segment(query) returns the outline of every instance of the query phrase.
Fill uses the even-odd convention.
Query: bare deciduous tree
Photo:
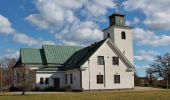
[[[25,95],[25,91],[30,90],[34,88],[35,88],[35,71],[33,70],[28,69],[30,68],[25,67],[25,65],[23,65],[17,68],[16,69],[17,74],[17,78],[19,86],[20,88],[21,86],[22,91],[22,95]]]
[[[12,68],[15,64],[16,63],[16,59],[14,58],[12,58],[4,57],[0,59],[0,66],[2,66],[2,72],[1,70],[0,75],[3,75],[1,76],[0,77],[1,77],[0,80],[2,83],[2,87],[1,88],[5,89],[9,89],[13,84],[13,73]]]
[[[155,62],[150,66],[152,67],[155,74],[157,74],[157,77],[158,75],[161,79],[162,78],[167,81],[167,87],[168,89],[170,74],[170,54],[168,53],[162,56],[157,56],[155,60]]]

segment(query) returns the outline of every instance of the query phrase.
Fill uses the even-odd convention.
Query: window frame
[[[40,77],[40,84],[44,84],[44,78],[42,77]]]
[[[110,38],[110,33],[107,33],[107,38]]]
[[[100,65],[104,65],[104,56],[97,56],[97,61],[98,59],[97,64]]]
[[[126,39],[126,34],[123,30],[121,33],[121,39],[125,39],[124,40]]]
[[[69,75],[65,74],[65,84],[68,84],[68,76]]]
[[[114,75],[114,83],[116,84],[120,84],[120,75]]]
[[[113,56],[112,59],[112,64],[115,65],[119,65],[119,57]]]
[[[45,78],[45,84],[48,85],[49,83],[49,78]]]
[[[104,84],[104,75],[97,75],[96,80],[97,80],[97,84]]]
[[[70,73],[70,84],[73,84],[73,75],[74,74]]]

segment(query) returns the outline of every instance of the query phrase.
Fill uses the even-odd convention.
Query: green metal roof
[[[20,53],[21,53],[20,56],[21,54],[21,59],[22,63],[27,64],[42,64],[42,61],[40,51],[39,49],[25,48],[21,48]]]
[[[16,64],[15,67],[18,65],[23,64],[41,64],[48,66],[39,70],[47,70],[47,69],[51,71],[52,70],[68,70],[73,69],[80,68],[82,64],[84,64],[93,54],[106,40],[108,40],[109,39],[106,39],[102,40],[93,44],[90,46],[84,48],[80,47],[72,46],[66,46],[48,45],[43,45],[42,49],[36,49],[28,48],[24,48],[20,50],[20,58]],[[127,67],[132,67],[133,69],[133,66],[128,60],[119,50],[113,43],[113,48],[114,48],[118,51],[114,51],[117,52],[119,56],[122,56],[125,60],[126,61],[122,60],[125,62],[130,66]],[[60,67],[57,66],[59,65]],[[55,69],[56,68],[58,69]]]
[[[65,64],[64,68],[62,69],[65,70],[66,70],[78,68],[87,61],[98,48],[107,40],[105,39],[103,40],[102,40],[93,44],[90,46],[84,48],[74,53],[74,55],[70,58],[68,60]]]
[[[77,51],[81,49],[82,49],[82,47],[70,46],[63,46],[49,45],[43,45],[43,47],[47,63],[48,64],[63,64]]]

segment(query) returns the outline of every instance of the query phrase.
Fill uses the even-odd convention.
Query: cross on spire
[[[115,2],[115,7],[117,13],[118,11],[118,6],[119,8],[118,0],[113,1]]]

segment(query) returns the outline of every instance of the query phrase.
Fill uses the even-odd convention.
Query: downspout
[[[89,77],[89,90],[91,90],[91,84],[90,79],[91,81],[90,76],[90,65],[89,67],[90,63],[89,65],[90,61],[88,58],[88,65]]]
[[[12,81],[13,81],[12,85],[15,86],[14,83],[15,85],[15,80],[14,79],[15,77],[14,72],[14,68],[12,66],[12,71],[13,77]]]
[[[105,65],[105,59],[104,61],[104,87],[106,87],[106,78]]]
[[[79,72],[80,70],[80,88],[83,92],[82,83],[82,72],[80,68]]]

